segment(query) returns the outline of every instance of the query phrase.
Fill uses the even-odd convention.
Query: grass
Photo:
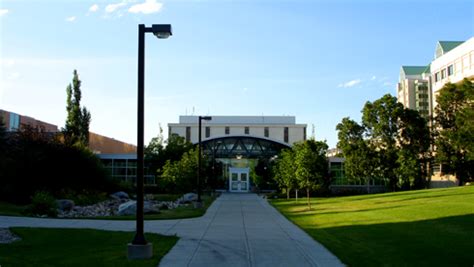
[[[194,208],[192,204],[186,206],[182,206],[175,209],[169,210],[160,210],[160,213],[156,214],[148,214],[144,215],[144,220],[156,220],[179,219],[199,217],[205,214],[206,210],[212,203],[216,197],[204,195],[202,196],[203,204],[203,208]],[[27,206],[20,206],[13,204],[5,202],[0,202],[0,215],[17,216],[28,216],[24,213]],[[134,215],[130,216],[120,216],[102,216],[82,218],[83,219],[93,219],[116,220],[135,220],[136,218]],[[163,201],[173,201],[177,199],[181,195],[175,195],[170,194],[166,195],[156,195],[154,200]]]
[[[19,216],[23,216],[25,215],[25,211],[27,207],[26,205],[18,205],[6,202],[0,201],[0,215]]]
[[[360,196],[325,198],[311,198],[313,208],[310,212],[305,204],[306,199],[301,199],[298,204],[293,200],[271,200],[272,204],[283,214],[331,251],[344,263],[350,266],[473,266],[474,260],[474,186],[466,187],[446,188]]]
[[[162,257],[174,246],[178,239],[176,236],[164,236],[156,234],[146,234],[147,240],[153,244],[153,258],[148,260],[128,260],[126,255],[127,245],[132,239],[135,233],[131,232],[119,232],[79,229],[11,228],[13,232],[22,238],[22,240],[9,244],[0,244],[0,263],[1,267],[14,266],[128,266],[157,266]]]

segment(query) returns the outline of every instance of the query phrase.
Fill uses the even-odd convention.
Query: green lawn
[[[22,240],[9,244],[0,244],[0,263],[1,267],[14,266],[125,266],[157,266],[160,260],[177,242],[178,238],[174,236],[163,236],[155,234],[146,234],[147,240],[153,243],[154,255],[152,259],[146,260],[127,260],[127,245],[132,239],[135,233],[131,232],[118,232],[78,229],[12,228],[13,232],[22,238]]]
[[[26,215],[24,213],[27,207],[28,206],[20,205],[16,205],[11,203],[0,201],[0,215],[18,216],[22,216]]]
[[[294,200],[272,200],[271,203],[283,214],[331,251],[345,263],[350,266],[474,266],[474,186],[413,191],[348,197],[318,198],[312,198],[313,210],[308,211],[304,199],[300,199],[297,205]]]

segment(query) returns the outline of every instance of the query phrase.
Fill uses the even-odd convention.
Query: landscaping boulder
[[[135,215],[136,213],[136,201],[128,201],[128,202],[121,204],[118,208],[118,215]],[[148,214],[159,213],[159,208],[152,203],[153,202],[145,201],[144,204],[144,214]]]
[[[193,193],[187,193],[183,195],[179,200],[180,203],[190,203],[194,201],[197,201],[198,197],[197,194]]]
[[[120,200],[127,199],[127,200],[130,199],[128,194],[127,193],[122,191],[117,191],[119,192],[116,192],[110,195],[111,198]]]
[[[69,211],[73,209],[75,205],[74,201],[69,199],[58,199],[60,200],[56,200],[57,205],[58,209],[58,210],[63,211]]]

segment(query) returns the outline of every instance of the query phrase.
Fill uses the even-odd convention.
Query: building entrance
[[[229,170],[229,191],[232,192],[248,192],[249,190],[249,168],[236,168],[230,167]]]

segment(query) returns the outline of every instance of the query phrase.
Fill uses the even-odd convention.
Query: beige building
[[[405,107],[416,110],[425,118],[428,119],[431,114],[431,95],[429,91],[429,86],[430,66],[402,66],[400,72],[399,82],[397,86],[397,94],[398,102],[402,103]]]
[[[456,83],[460,82],[465,78],[472,80],[474,79],[474,36],[465,42],[454,42],[440,41],[437,45],[434,59],[431,64],[431,86],[433,98],[434,100],[439,93],[439,91],[447,82]],[[434,101],[434,107],[436,107],[436,101]]]
[[[474,80],[474,36],[466,41],[439,41],[436,45],[434,59],[428,66],[402,66],[400,73],[399,82],[397,86],[397,95],[398,101],[408,108],[418,110],[423,117],[427,118],[431,118],[436,105],[436,98],[441,88],[448,82],[455,83],[461,82],[465,78]]]
[[[296,142],[306,140],[306,124],[296,124],[295,116],[212,116],[212,119],[208,121],[202,120],[201,134],[202,140],[230,136],[246,136],[257,137],[291,145]],[[168,124],[169,130],[169,135],[174,134],[184,137],[188,141],[194,143],[198,143],[198,116],[179,116],[179,123],[172,123]]]

